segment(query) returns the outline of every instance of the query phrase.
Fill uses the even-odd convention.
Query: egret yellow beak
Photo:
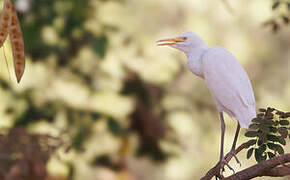
[[[163,46],[174,45],[180,42],[183,42],[188,38],[184,37],[180,37],[178,38],[174,38],[159,40],[157,41],[158,45],[157,43],[158,46]]]

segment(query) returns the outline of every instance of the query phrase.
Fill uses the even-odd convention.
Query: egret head
[[[187,53],[193,50],[192,49],[200,47],[204,47],[205,45],[204,41],[196,34],[190,31],[187,31],[180,34],[180,35],[175,38],[165,39],[157,41],[159,47],[160,46],[170,46],[174,48],[178,49],[186,53]]]

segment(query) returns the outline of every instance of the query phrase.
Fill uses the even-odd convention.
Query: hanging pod
[[[17,15],[17,13],[13,5],[10,0],[5,0],[0,21],[0,47],[2,47],[6,39],[8,34],[11,42],[11,45],[13,54],[14,68],[18,84],[19,83],[23,75],[25,67],[25,60],[24,43],[20,24]]]
[[[25,66],[25,60],[24,43],[21,28],[17,15],[17,13],[13,5],[11,4],[12,6],[10,12],[10,25],[8,29],[8,31],[11,43],[13,55],[14,63],[14,69],[18,84],[19,83],[24,72]],[[6,0],[9,1],[11,0]]]

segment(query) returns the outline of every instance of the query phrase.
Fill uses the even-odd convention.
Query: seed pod
[[[17,13],[13,5],[11,3],[10,24],[8,30],[9,35],[11,43],[13,55],[14,63],[14,67],[17,80],[18,84],[19,83],[24,72],[25,66],[25,62],[24,43],[21,28],[17,15]],[[10,0],[7,0],[7,2],[10,2]]]
[[[0,46],[1,48],[6,39],[8,34],[8,30],[10,22],[10,17],[12,5],[10,1],[11,0],[5,0],[4,3],[4,4],[0,20]]]

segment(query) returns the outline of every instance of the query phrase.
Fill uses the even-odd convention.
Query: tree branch
[[[245,180],[260,176],[265,176],[280,177],[290,175],[290,165],[285,165],[285,163],[289,163],[290,161],[290,153],[282,155],[281,155],[268,160],[257,164],[250,167],[235,174],[228,177],[224,178],[224,180],[233,180],[237,179],[241,180]],[[220,165],[221,164],[218,164],[215,166],[207,172],[205,176],[200,179],[203,180],[210,180],[215,176],[219,175],[220,169],[224,167],[224,164]],[[242,150],[246,148],[246,143],[242,143],[235,151],[235,154],[237,154]],[[228,163],[232,158],[234,154],[227,154],[225,158]],[[218,178],[222,178],[224,177],[220,177]]]
[[[235,180],[237,179],[242,180],[246,180],[251,179],[255,177],[262,176],[276,176],[274,177],[281,176],[290,175],[290,170],[289,166],[279,167],[275,167],[282,164],[290,162],[290,153],[282,155],[281,155],[254,165],[246,169],[239,172],[224,179],[225,180]]]
[[[265,176],[279,177],[286,176],[290,175],[290,165],[288,165],[281,167],[277,167],[272,169],[269,171],[264,172],[265,174]]]

